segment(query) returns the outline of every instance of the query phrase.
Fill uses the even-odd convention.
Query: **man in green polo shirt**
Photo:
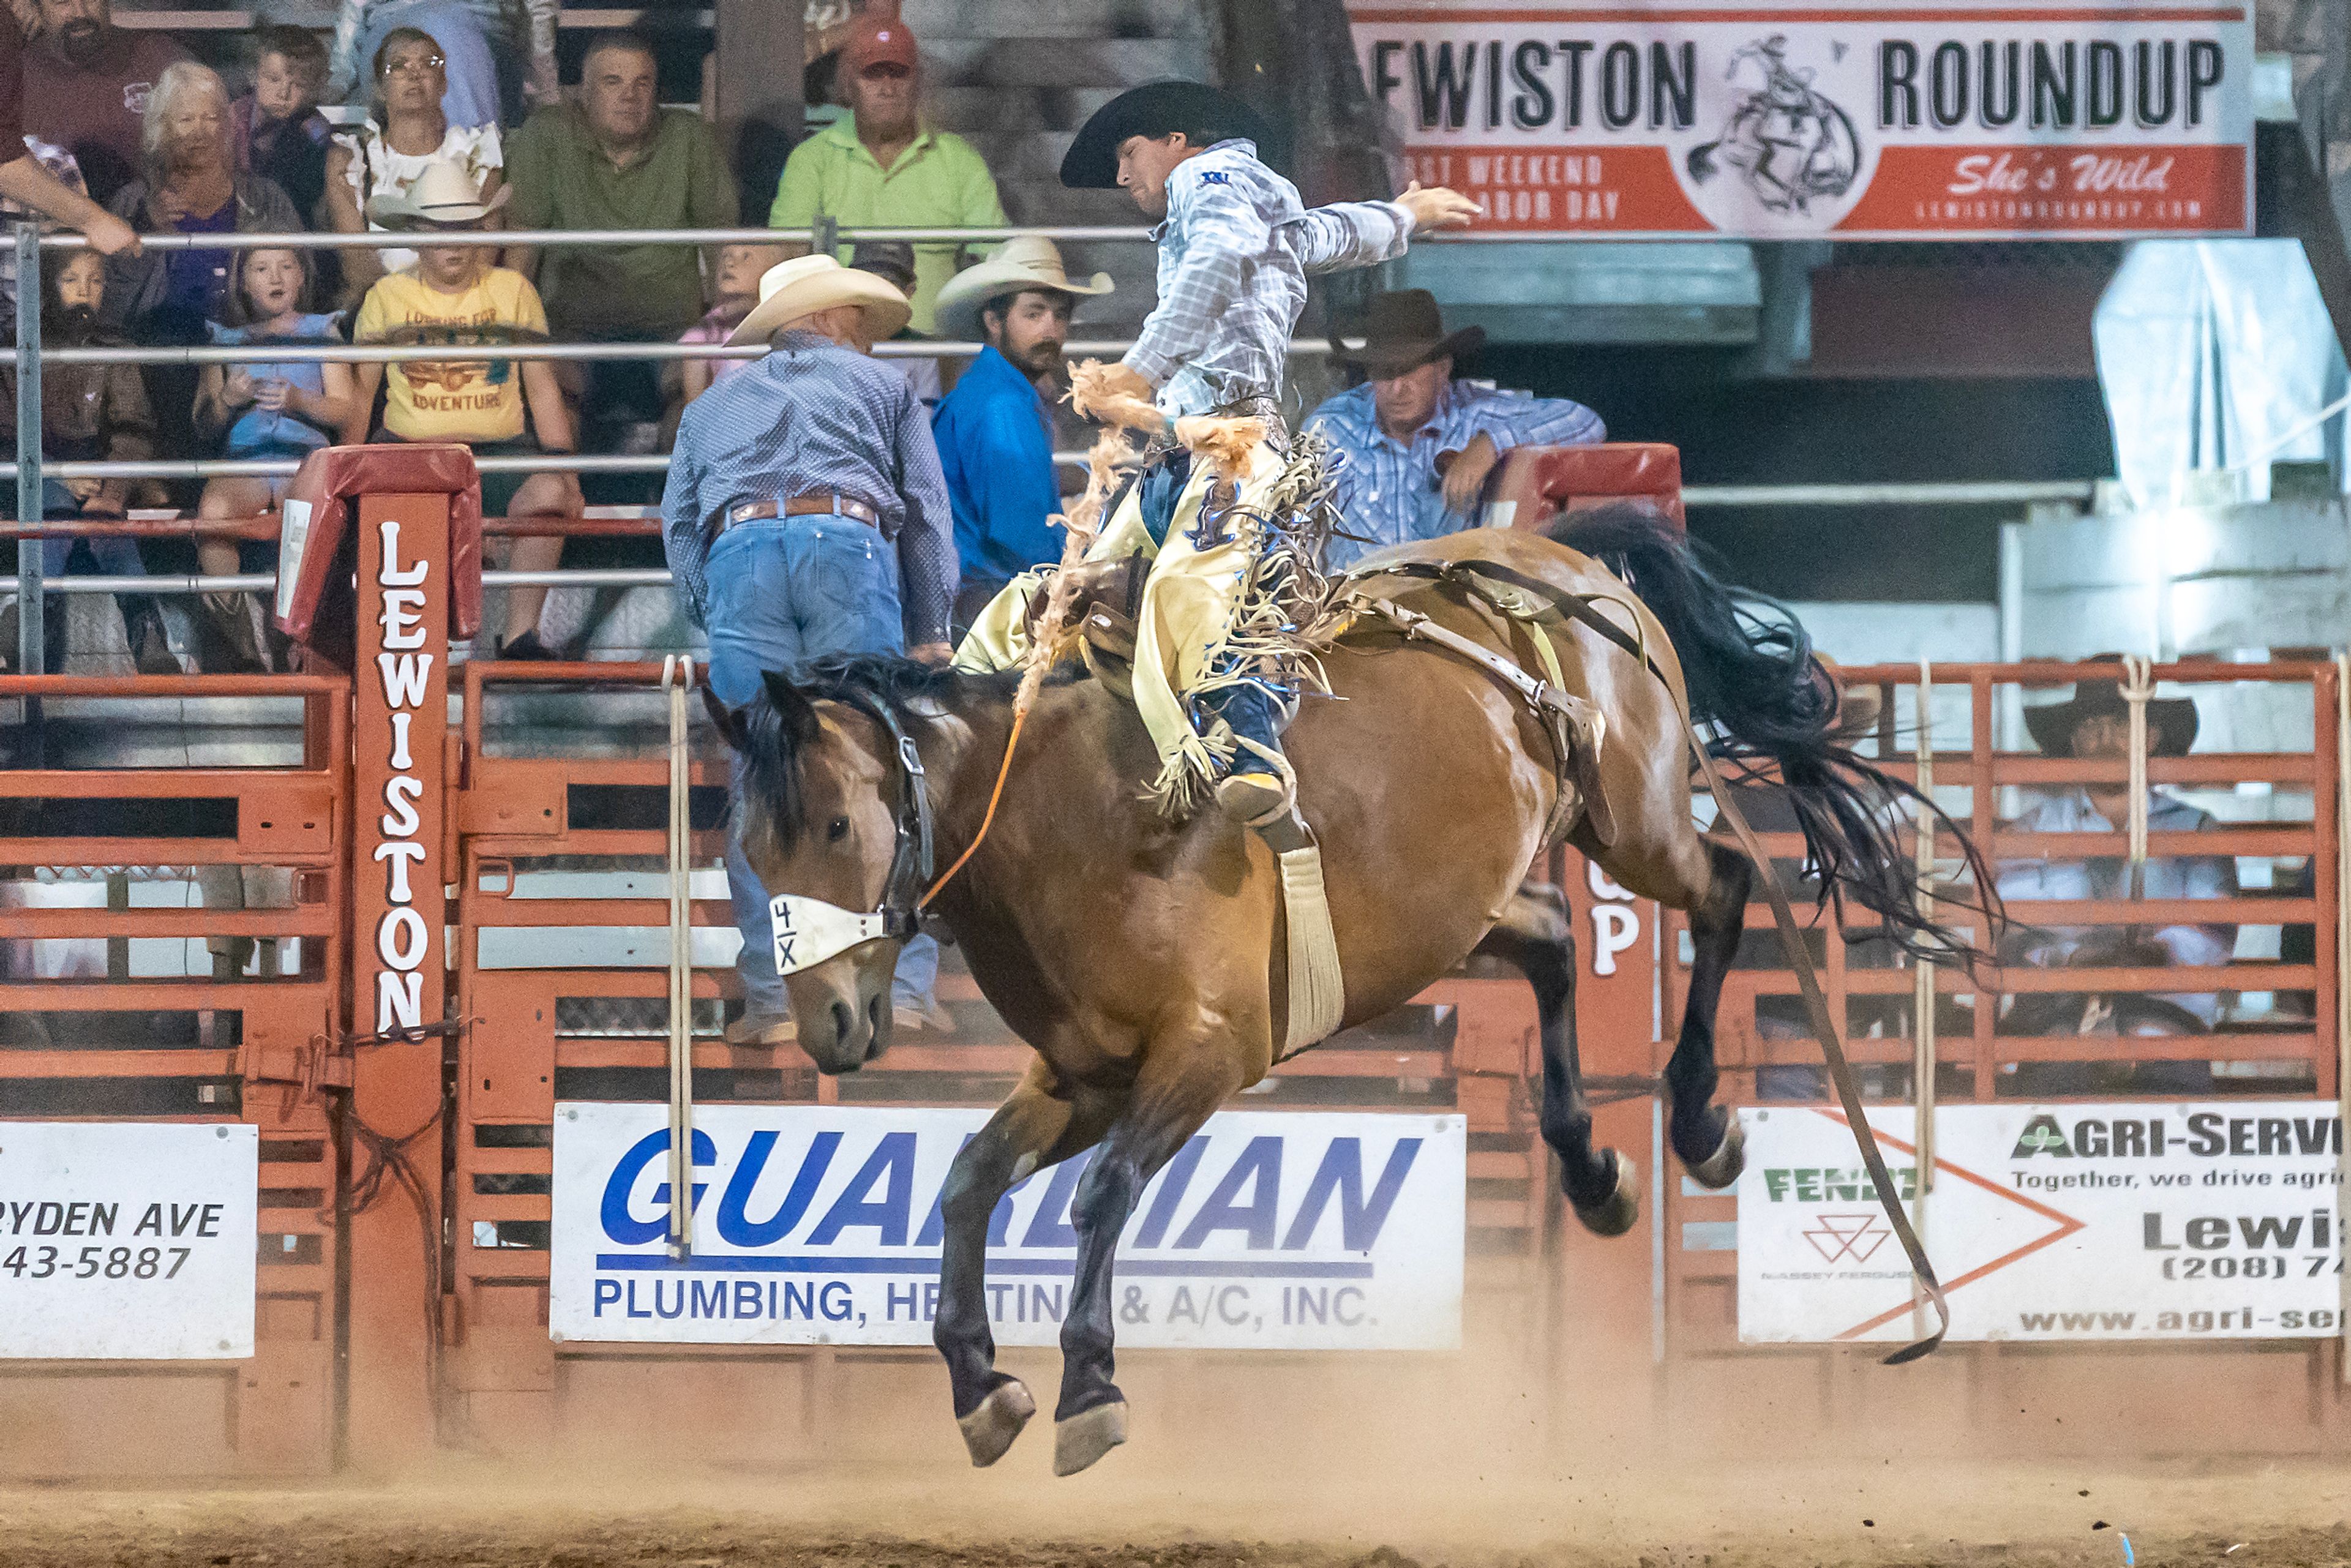
[[[583,64],[580,101],[541,108],[505,142],[506,183],[514,190],[507,222],[518,229],[661,229],[732,227],[738,220],[737,193],[715,135],[697,114],[658,107],[654,55],[650,42],[636,34],[606,33],[592,41]],[[555,337],[671,341],[703,315],[702,285],[693,246],[571,247],[509,254],[509,264],[536,280]]]
[[[840,49],[837,80],[853,113],[794,149],[786,164],[768,221],[774,227],[808,227],[820,212],[844,225],[1002,227],[1008,222],[992,176],[977,152],[959,136],[923,126],[916,110],[920,77],[915,42],[902,20],[884,16],[862,21]],[[956,269],[960,244],[917,244],[913,329],[926,333],[933,329],[935,298]],[[843,244],[840,259],[848,262],[852,246]]]

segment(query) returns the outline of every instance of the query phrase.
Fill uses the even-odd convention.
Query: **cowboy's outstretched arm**
[[[1289,228],[1301,268],[1310,275],[1374,265],[1403,256],[1413,233],[1424,229],[1463,226],[1480,211],[1479,205],[1447,188],[1424,189],[1416,183],[1395,200],[1332,204],[1309,210],[1292,222]]]

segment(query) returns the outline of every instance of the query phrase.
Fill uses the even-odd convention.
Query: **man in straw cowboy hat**
[[[1061,168],[1070,188],[1125,188],[1156,225],[1158,303],[1121,362],[1083,378],[1082,396],[1096,409],[1155,404],[1159,424],[1202,414],[1249,423],[1189,427],[1201,438],[1220,437],[1217,459],[1195,464],[1186,446],[1155,438],[1144,473],[1113,505],[1089,552],[1095,559],[1151,559],[1138,621],[1132,691],[1163,762],[1154,793],[1179,815],[1210,792],[1228,817],[1261,828],[1290,817],[1296,779],[1278,743],[1289,700],[1311,678],[1290,620],[1313,576],[1311,528],[1288,525],[1315,509],[1322,486],[1311,450],[1292,462],[1279,401],[1289,345],[1312,274],[1379,263],[1401,255],[1416,229],[1466,225],[1478,205],[1451,190],[1410,188],[1395,201],[1349,203],[1306,210],[1295,187],[1258,157],[1266,126],[1239,99],[1195,82],[1164,81],[1128,90],[1096,112],[1076,136]],[[957,659],[969,667],[1000,667],[1026,647],[1024,582],[1017,581],[977,622]],[[1237,455],[1227,442],[1252,432],[1259,439]]]
[[[967,624],[1014,576],[1060,559],[1063,545],[1051,521],[1061,512],[1061,490],[1052,457],[1053,422],[1046,397],[1058,394],[1063,375],[1062,351],[1077,297],[1108,294],[1114,285],[1105,273],[1085,281],[1071,280],[1053,241],[1024,235],[1007,241],[990,259],[958,275],[941,290],[937,303],[938,326],[950,339],[987,342],[935,411],[934,427],[954,509],[956,536],[963,573],[957,620]]]
[[[2234,949],[2235,925],[2218,922],[2144,926],[2035,927],[2030,900],[2229,899],[2238,893],[2234,859],[2225,855],[2171,855],[2147,858],[2137,888],[2127,861],[2119,853],[2093,860],[2007,861],[2000,865],[1996,883],[2014,919],[2003,959],[2035,967],[2206,967],[2228,964]],[[2215,994],[2079,996],[2043,994],[2017,997],[2002,1027],[2011,1033],[2151,1034],[2199,1033],[2217,1021],[2219,998]],[[2111,678],[2079,681],[2069,701],[2024,709],[2025,725],[2040,749],[2051,757],[2128,761],[2130,705],[2120,683]],[[2027,833],[2123,833],[2129,818],[2129,787],[2118,781],[2062,786],[2043,793],[2007,828]],[[2196,706],[2189,698],[2150,698],[2146,702],[2147,749],[2151,758],[2187,754],[2199,727]],[[2147,789],[2147,820],[2150,833],[2205,832],[2221,825],[2211,814],[2158,787]]]
[[[867,351],[907,324],[912,307],[891,283],[822,255],[785,260],[761,277],[758,304],[732,332],[729,344],[768,343],[767,356],[714,385],[685,409],[677,432],[663,506],[664,547],[681,601],[709,634],[711,690],[731,707],[751,702],[766,671],[794,672],[826,655],[902,653],[944,664],[957,574],[946,489],[925,413],[904,378]],[[739,966],[747,1009],[727,1033],[734,1043],[776,1044],[791,1038],[789,1004],[774,965],[768,896],[745,859],[737,828],[726,852],[730,891],[744,944]],[[943,1022],[935,1000],[936,943],[919,935],[902,950],[893,1000],[905,1028]]]
[[[1325,565],[1339,568],[1374,549],[1437,537],[1478,525],[1478,500],[1501,454],[1514,446],[1580,444],[1605,440],[1604,424],[1594,412],[1573,401],[1517,396],[1451,376],[1456,358],[1474,352],[1484,341],[1484,329],[1473,325],[1447,334],[1435,298],[1423,288],[1375,295],[1365,312],[1364,347],[1347,359],[1365,373],[1365,382],[1322,402],[1305,424],[1326,438],[1336,461],[1336,499],[1347,533],[1331,543]]]
[[[355,391],[345,441],[367,441],[378,385],[389,382],[380,441],[463,442],[478,456],[569,455],[577,450],[573,426],[551,361],[470,359],[462,361],[354,365]],[[484,345],[547,340],[547,319],[536,287],[518,272],[492,265],[492,247],[423,245],[412,267],[387,274],[369,289],[353,325],[358,343]],[[444,159],[431,163],[403,193],[376,197],[368,214],[385,228],[466,232],[482,228],[509,194],[504,186],[486,201],[460,164]],[[585,505],[572,473],[550,471],[534,474],[486,473],[481,476],[486,515],[578,517]],[[502,658],[549,658],[537,631],[548,590],[542,587],[507,591]],[[551,571],[561,558],[559,536],[516,538],[509,563],[517,570]]]

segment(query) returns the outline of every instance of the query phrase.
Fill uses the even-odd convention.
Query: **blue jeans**
[[[742,707],[760,693],[763,671],[796,674],[826,655],[904,653],[903,622],[895,550],[875,528],[840,516],[820,515],[750,521],[726,528],[708,555],[706,613],[712,690],[728,707]],[[783,980],[775,971],[769,897],[743,854],[739,810],[732,815],[726,858],[731,900],[744,945],[737,961],[748,1017],[779,1017],[790,1011]],[[893,1004],[929,1008],[935,997],[938,956],[936,940],[918,933],[901,951],[893,985]],[[732,775],[738,802],[743,768],[737,757]]]

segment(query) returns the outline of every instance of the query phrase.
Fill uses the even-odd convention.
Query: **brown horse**
[[[1144,1185],[1223,1103],[1268,1073],[1286,1026],[1285,944],[1274,859],[1263,841],[1210,811],[1171,824],[1143,796],[1158,759],[1133,708],[1100,680],[1069,677],[1048,684],[1026,722],[993,827],[935,904],[986,998],[1038,1054],[1023,1080],[956,1160],[943,1197],[944,1257],[935,1335],[975,1464],[1000,1457],[1035,1410],[1023,1385],[996,1369],[983,1282],[988,1219],[999,1198],[1030,1173],[1099,1145],[1071,1208],[1079,1247],[1064,1328],[1056,1471],[1081,1469],[1124,1437],[1124,1403],[1113,1377],[1112,1273],[1114,1246]],[[1740,1171],[1738,1124],[1715,1105],[1714,1013],[1749,901],[1750,862],[1693,826],[1690,761],[1679,702],[1719,727],[1718,754],[1770,765],[1784,783],[1826,883],[1879,915],[1896,942],[1944,951],[1963,944],[1922,916],[1888,803],[1902,789],[1837,743],[1834,687],[1799,628],[1709,576],[1679,534],[1641,515],[1617,511],[1565,527],[1558,543],[1528,534],[1469,532],[1401,551],[1426,559],[1489,559],[1569,594],[1590,595],[1657,668],[1583,623],[1559,636],[1565,686],[1605,713],[1601,773],[1612,842],[1583,815],[1568,838],[1627,890],[1689,913],[1696,953],[1687,1009],[1667,1073],[1672,1146],[1694,1179],[1721,1188]],[[1369,628],[1345,636],[1323,655],[1334,700],[1308,699],[1286,738],[1322,857],[1352,1026],[1399,1007],[1484,944],[1526,967],[1543,1005],[1541,1129],[1578,1215],[1606,1234],[1630,1227],[1637,1195],[1629,1160],[1593,1145],[1574,1051],[1572,952],[1564,922],[1515,896],[1538,858],[1557,786],[1549,739],[1520,698],[1461,655]],[[1015,680],[870,659],[766,680],[766,698],[721,719],[747,760],[742,805],[747,857],[769,890],[880,915],[862,930],[911,931],[914,841],[935,830],[942,865],[978,834],[1011,728]],[[788,977],[801,1045],[821,1071],[852,1071],[889,1046],[894,940],[883,935]],[[1497,646],[1502,633],[1456,589],[1438,587],[1413,601],[1451,629]]]

